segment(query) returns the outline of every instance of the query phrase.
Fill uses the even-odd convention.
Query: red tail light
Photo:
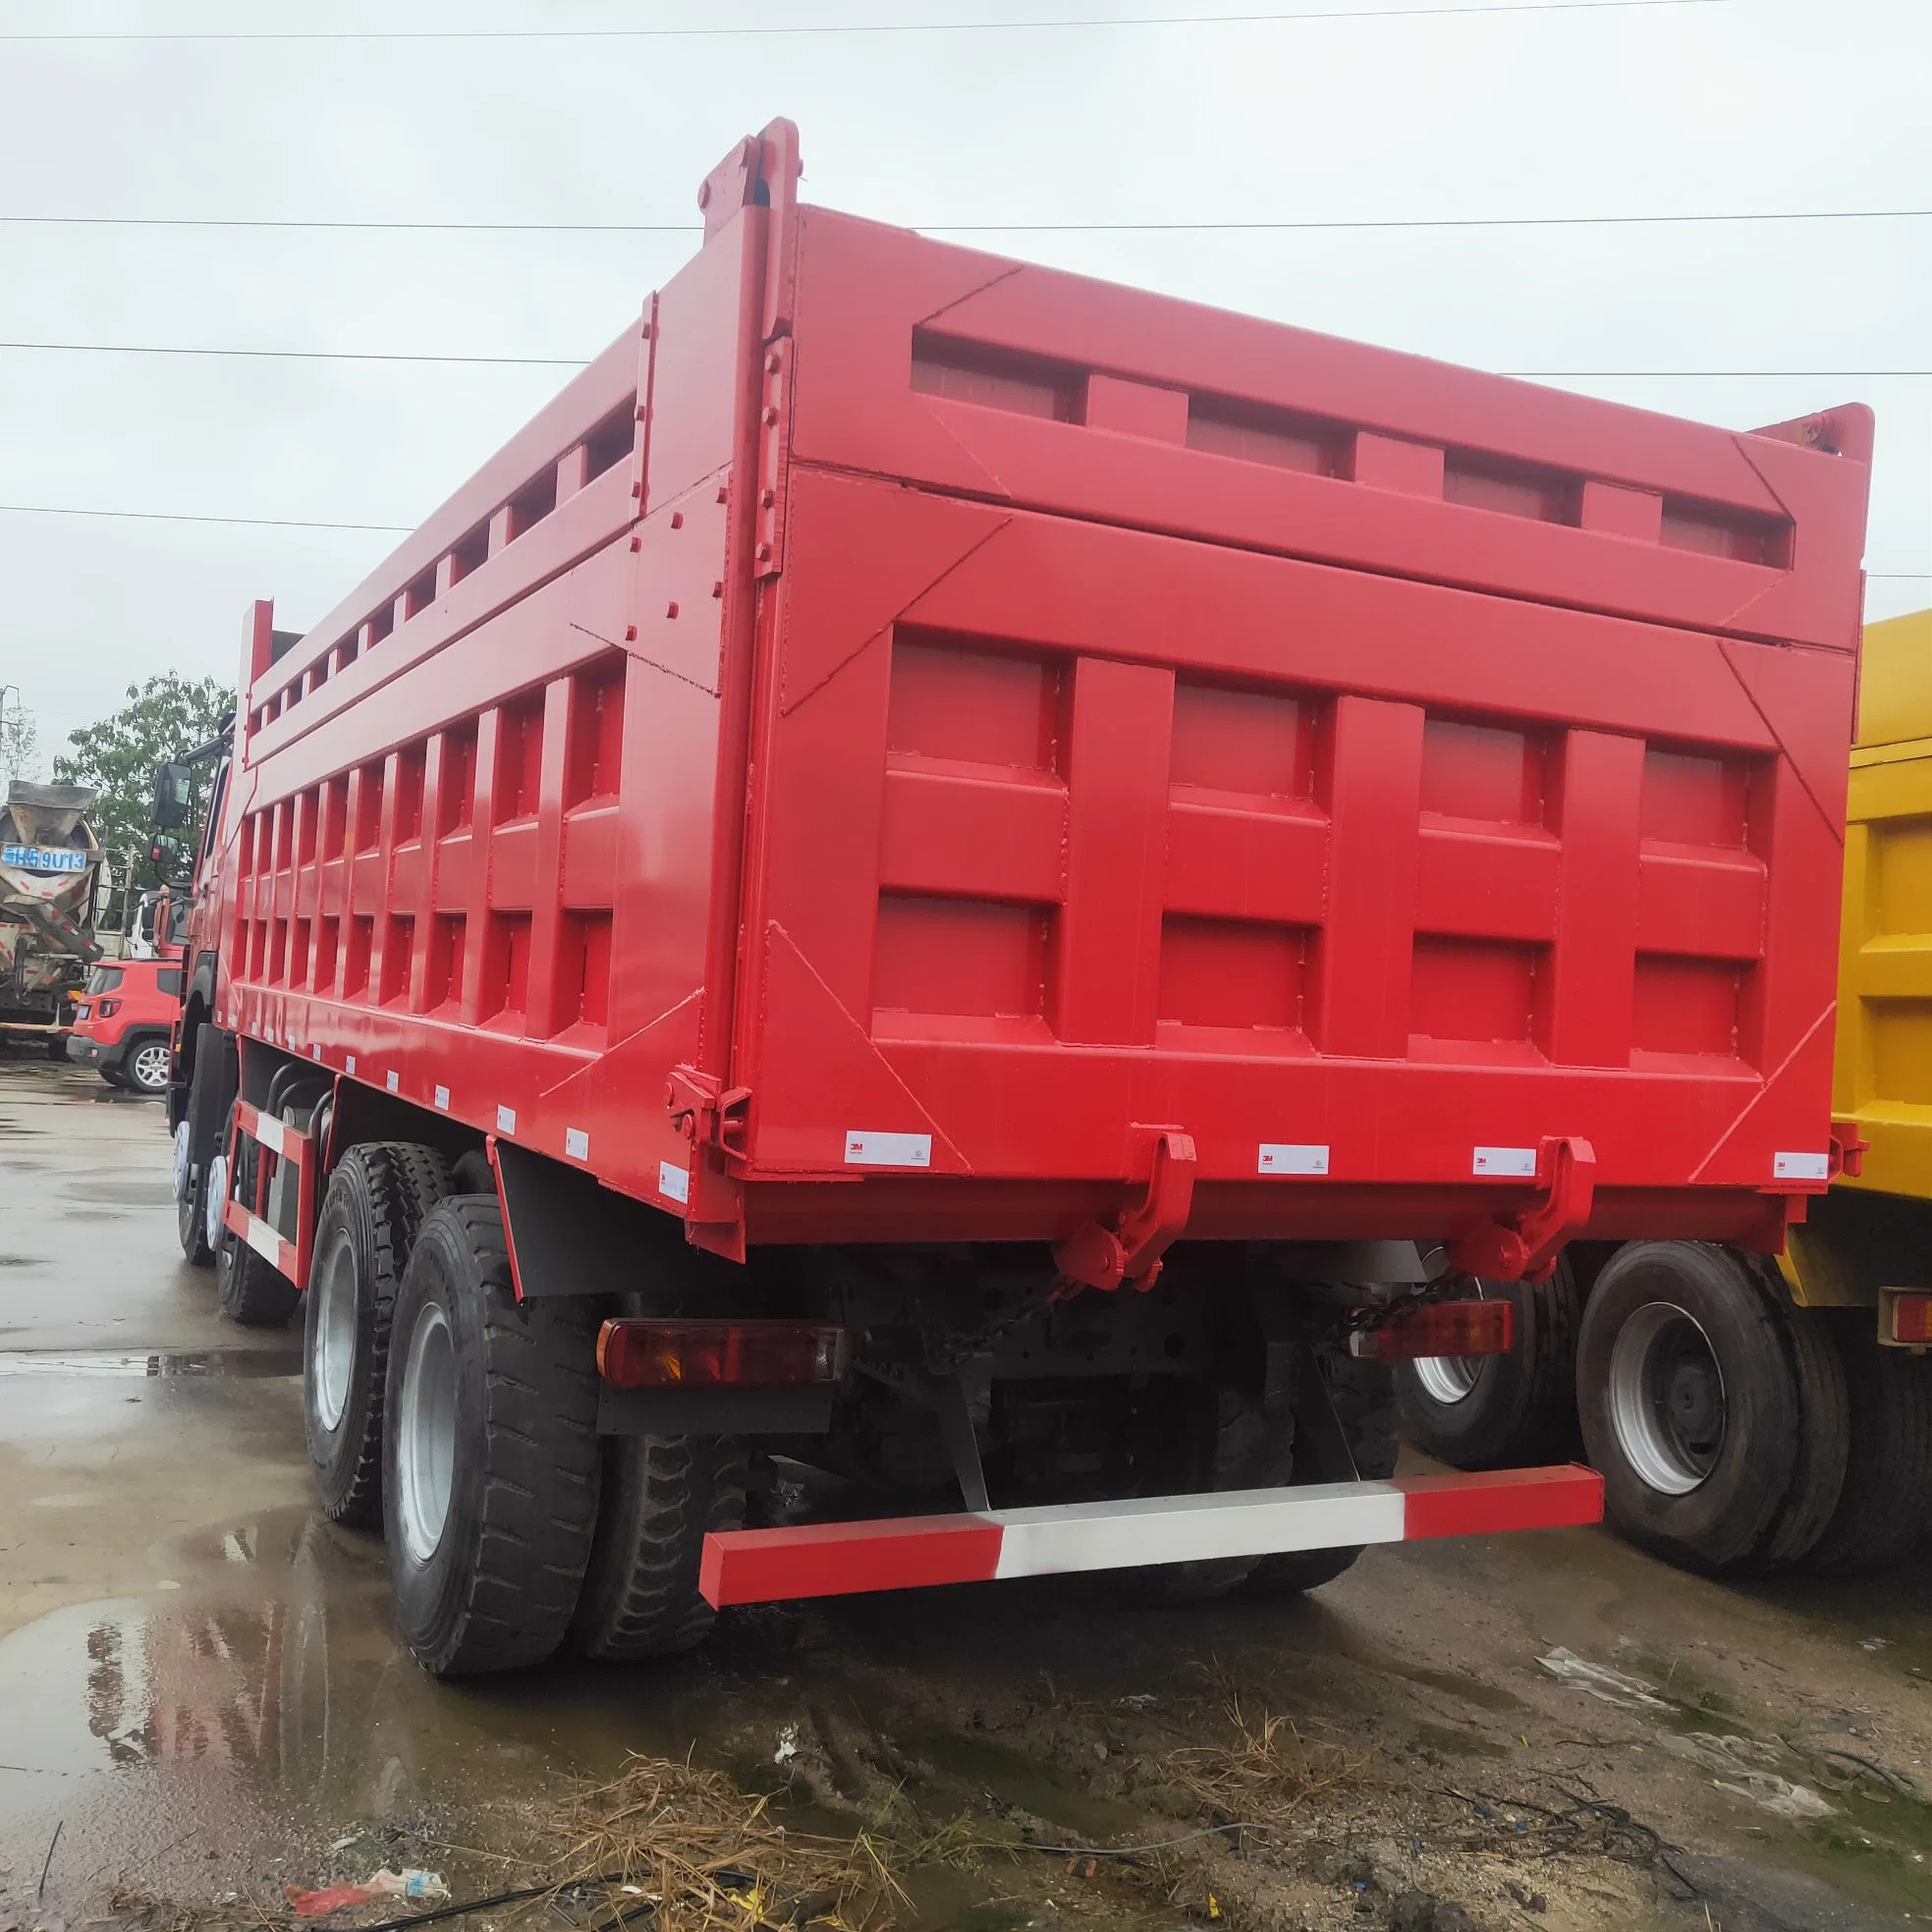
[[[94,1008],[94,1017],[104,1019],[113,1017],[120,1009],[122,1002],[114,998],[106,998],[96,1002]]]
[[[1514,1304],[1505,1298],[1427,1302],[1400,1312],[1380,1324],[1354,1331],[1351,1337],[1351,1353],[1359,1359],[1394,1360],[1442,1355],[1461,1356],[1509,1353],[1514,1345]]]
[[[1890,1334],[1885,1338],[1897,1344],[1915,1348],[1932,1346],[1932,1295],[1892,1291],[1882,1295],[1882,1303],[1890,1312]]]
[[[773,1321],[718,1322],[623,1318],[604,1322],[597,1343],[598,1368],[605,1381],[620,1389],[685,1386],[790,1387],[836,1383],[844,1375],[848,1342],[844,1328]]]

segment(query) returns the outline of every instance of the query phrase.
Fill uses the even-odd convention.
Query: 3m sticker
[[[1472,1174],[1478,1177],[1534,1178],[1537,1170],[1537,1154],[1534,1148],[1502,1147],[1477,1145],[1473,1150]]]
[[[398,1071],[391,1069],[386,1074],[386,1086],[388,1091],[393,1094],[398,1092],[400,1088],[400,1075]]]
[[[927,1134],[863,1131],[854,1131],[847,1133],[845,1158],[849,1164],[884,1167],[929,1168],[931,1159],[931,1136]]]
[[[565,1142],[567,1156],[577,1160],[587,1161],[589,1157],[589,1138],[587,1132],[574,1128],[566,1128]]]
[[[688,1169],[666,1162],[660,1162],[659,1173],[659,1190],[667,1197],[681,1203],[688,1203],[690,1188],[690,1177]]]
[[[345,1070],[348,1075],[353,1076],[357,1073],[357,1056],[352,1053],[345,1056]]]
[[[496,1131],[503,1134],[515,1134],[517,1128],[517,1113],[513,1108],[499,1104],[496,1110]]]
[[[318,1042],[311,1045],[311,1059],[319,1064],[322,1058],[322,1050]]]
[[[1259,1143],[1257,1172],[1262,1175],[1323,1176],[1329,1173],[1330,1148],[1327,1144]]]
[[[450,1090],[446,1085],[438,1084],[433,1089],[434,1106],[439,1110],[448,1111],[450,1104]]]
[[[1774,1154],[1774,1179],[1815,1182],[1826,1182],[1829,1178],[1829,1154],[1824,1152],[1780,1151]]]

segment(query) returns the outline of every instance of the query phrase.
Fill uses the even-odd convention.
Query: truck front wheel
[[[386,1381],[382,1489],[391,1580],[402,1635],[420,1664],[438,1678],[536,1665],[558,1648],[577,1608],[597,1518],[600,1473],[594,1303],[573,1297],[516,1298],[498,1203],[488,1196],[462,1195],[446,1198],[423,1219],[396,1300]]]
[[[408,1143],[368,1143],[352,1148],[334,1171],[319,1218],[310,1279],[304,1298],[304,1433],[323,1511],[334,1520],[363,1524],[380,1522],[383,1393],[395,1297],[419,1227],[427,1213],[451,1191],[448,1165],[434,1149]]]
[[[232,1181],[224,1153],[211,1162],[206,1197],[209,1240],[214,1245],[217,1290],[221,1313],[241,1325],[254,1327],[285,1327],[301,1297],[293,1283],[220,1221],[226,1199],[253,1199],[255,1165],[260,1157],[253,1142],[244,1137]],[[235,1111],[231,1108],[222,1142],[224,1148],[236,1145]]]
[[[1578,1408],[1589,1461],[1604,1476],[1607,1515],[1628,1536],[1677,1563],[1714,1574],[1752,1567],[1776,1532],[1797,1472],[1803,1409],[1782,1313],[1742,1261],[1723,1248],[1684,1242],[1637,1242],[1623,1247],[1601,1274],[1584,1312],[1577,1354]]]

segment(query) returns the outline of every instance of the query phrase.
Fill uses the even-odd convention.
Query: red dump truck
[[[1466,1283],[1544,1273],[1571,1237],[1682,1236],[1771,1250],[1830,1178],[1830,1019],[1871,429],[1860,408],[1739,436],[1004,260],[797,202],[797,132],[776,122],[703,182],[704,246],[594,362],[317,626],[294,639],[258,605],[200,868],[173,1104],[183,1239],[241,1321],[304,1320],[307,1443],[329,1513],[385,1525],[401,1629],[433,1673],[685,1647],[727,1603],[1120,1566],[1157,1595],[1307,1588],[1376,1540],[1595,1520],[1601,1486],[1582,1468],[1394,1478],[1392,1360],[1508,1346],[1508,1322]]]

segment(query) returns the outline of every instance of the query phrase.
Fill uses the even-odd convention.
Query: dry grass
[[[646,1920],[651,1932],[759,1932],[810,1922],[837,1932],[882,1932],[906,1898],[891,1872],[891,1849],[865,1832],[849,1841],[791,1832],[770,1817],[768,1798],[747,1795],[721,1773],[663,1759],[634,1757],[620,1778],[580,1794],[561,1830],[567,1841],[551,1874],[557,1889],[583,1884],[602,1902],[588,1923],[606,1932],[633,1918]]]
[[[1203,1804],[1235,1817],[1265,1823],[1277,1821],[1308,1799],[1347,1784],[1367,1768],[1368,1755],[1304,1738],[1291,1720],[1262,1711],[1252,1718],[1238,1693],[1230,1693],[1225,1709],[1234,1736],[1228,1743],[1179,1749],[1169,1759],[1178,1782]]]

